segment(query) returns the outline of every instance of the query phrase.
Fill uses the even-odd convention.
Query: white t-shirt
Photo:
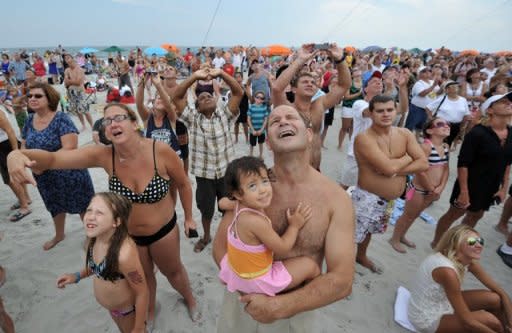
[[[215,57],[212,62],[215,68],[220,69],[224,66],[225,62],[226,63],[224,58],[221,58]]]
[[[238,54],[233,54],[232,59],[232,65],[236,68],[241,68],[242,62],[242,56],[239,52]]]
[[[21,137],[19,128],[16,120],[15,115],[6,110],[5,106],[0,106],[0,112],[3,112],[12,128],[13,128],[15,135],[19,141]],[[8,137],[6,132],[1,129],[0,130],[0,142],[8,141]]]
[[[414,85],[412,89],[412,97],[411,104],[424,109],[427,105],[435,100],[437,96],[436,93],[439,89],[437,85],[430,93],[423,97],[419,95],[423,91],[431,87],[434,82],[431,79],[427,82],[422,80],[418,80]]]
[[[376,71],[380,71],[382,74],[383,70],[387,67],[383,64],[382,64],[378,67],[373,64],[371,65],[372,67],[372,71],[371,69],[372,74]]]
[[[497,70],[497,68],[495,68],[492,70],[486,69],[488,68],[484,68],[479,71],[481,72],[486,73],[488,77],[487,78],[485,82],[488,86],[490,83],[490,81],[492,77],[496,74]]]
[[[436,116],[442,118],[451,123],[460,123],[465,116],[470,116],[470,113],[467,101],[464,97],[458,96],[457,100],[453,101],[447,97],[446,98],[441,105],[438,111]],[[427,107],[434,115],[434,113],[441,102],[444,96],[440,96],[435,100],[427,105]]]
[[[353,130],[352,135],[349,142],[347,150],[347,155],[354,157],[354,145],[355,137],[360,133],[370,128],[372,124],[372,120],[368,117],[363,117],[363,111],[369,107],[369,103],[364,100],[358,100],[354,102],[352,107],[353,115]]]

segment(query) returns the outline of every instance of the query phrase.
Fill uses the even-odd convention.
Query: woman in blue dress
[[[22,149],[39,149],[52,152],[60,150],[69,150],[76,149],[78,144],[78,131],[69,117],[64,112],[56,112],[60,99],[60,95],[53,87],[46,83],[36,83],[29,88],[28,99],[28,105],[35,113],[30,115],[22,131]],[[76,170],[48,170],[38,174],[36,166],[34,170],[38,189],[46,207],[53,219],[55,227],[55,236],[44,244],[44,250],[48,250],[64,239],[65,217],[66,213],[83,215],[94,194],[94,190],[91,178],[86,169]]]

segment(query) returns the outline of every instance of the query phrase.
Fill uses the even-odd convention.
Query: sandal
[[[206,246],[211,242],[211,239],[207,240],[209,241],[204,240],[204,238],[200,238],[196,243],[194,247],[194,252],[198,253],[203,251]]]
[[[19,201],[17,201],[17,202],[13,204],[10,208],[10,210],[15,211],[13,210],[17,210],[21,208],[21,205]],[[28,203],[29,205],[33,202],[29,201]]]
[[[23,213],[20,211],[19,211],[12,215],[9,219],[12,222],[16,222],[22,219],[28,215],[32,213],[29,209],[27,212]]]

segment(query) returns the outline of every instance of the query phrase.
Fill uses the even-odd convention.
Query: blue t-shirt
[[[249,109],[246,116],[250,117],[252,126],[256,131],[260,130],[263,126],[265,118],[268,117],[268,108],[266,104],[259,104],[261,105],[254,104],[250,104]]]

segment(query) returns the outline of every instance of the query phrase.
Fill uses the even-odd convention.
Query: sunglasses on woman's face
[[[448,127],[450,126],[449,123],[445,122],[437,122],[432,125],[432,128],[437,128]]]
[[[39,99],[45,96],[46,95],[40,94],[27,94],[27,98],[29,99],[34,98]]]
[[[468,237],[467,240],[467,244],[470,246],[474,246],[478,243],[482,246],[484,246],[484,239],[480,237]]]
[[[266,99],[262,96],[255,96],[255,99],[262,100]]]

